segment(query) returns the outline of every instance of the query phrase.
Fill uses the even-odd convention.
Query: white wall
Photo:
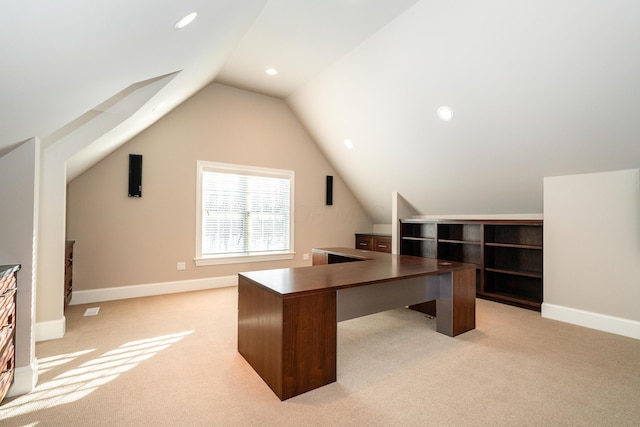
[[[422,0],[417,3],[297,90],[288,101],[376,223],[391,222],[387,195],[396,190],[423,214],[457,213],[467,215],[541,213],[543,209],[543,177],[635,168],[640,164],[640,104],[637,97],[640,92],[640,44],[640,2],[627,0],[589,1],[572,0],[554,1],[467,0],[439,1]],[[447,123],[437,119],[436,111],[441,104],[453,108],[455,118]],[[341,142],[348,137],[355,147],[348,151]]]
[[[40,149],[39,141],[34,137],[0,158],[0,241],[0,264],[21,264],[22,268],[18,273],[18,285],[16,315],[16,367],[15,382],[9,392],[9,396],[21,394],[31,391],[37,380],[37,373],[33,327],[36,275],[36,263],[38,212],[38,197]]]
[[[63,337],[65,332],[64,301],[65,214],[66,204],[66,181],[65,156],[61,155],[57,145],[46,149],[42,150],[42,158],[40,188],[40,201],[38,245],[38,277],[36,297],[36,319],[37,323],[35,331],[36,341],[41,341]]]
[[[542,308],[542,316],[633,337],[640,338],[640,173],[638,169],[620,171],[544,178],[544,302]]]
[[[419,212],[405,199],[397,192],[392,192],[392,222],[391,226],[392,238],[392,253],[396,254],[400,254],[400,219],[411,218]]]

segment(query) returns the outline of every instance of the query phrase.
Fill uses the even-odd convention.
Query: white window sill
[[[201,258],[197,258],[194,260],[196,266],[202,266],[217,265],[243,263],[258,262],[285,260],[290,260],[294,258],[295,254],[294,252],[285,252],[283,253],[257,254],[245,255],[222,256]]]

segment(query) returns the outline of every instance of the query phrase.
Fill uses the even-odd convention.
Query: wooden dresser
[[[15,344],[16,308],[17,278],[17,271],[21,268],[20,265],[5,265],[0,267],[0,401],[5,397],[14,380],[15,370]]]
[[[73,253],[74,241],[66,241],[65,250],[65,286],[64,309],[68,306],[70,302],[72,297],[72,293],[73,259]]]

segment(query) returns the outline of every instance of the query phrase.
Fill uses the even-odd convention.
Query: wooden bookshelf
[[[539,220],[482,221],[401,219],[401,234],[400,250],[403,254],[476,264],[476,292],[478,297],[489,299],[539,311],[543,297],[543,281],[542,272],[543,249],[542,232],[543,222]]]

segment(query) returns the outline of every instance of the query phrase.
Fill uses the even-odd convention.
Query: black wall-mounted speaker
[[[142,155],[138,154],[129,154],[129,176],[128,197],[142,197]]]
[[[333,205],[333,176],[326,176],[326,205]]]

